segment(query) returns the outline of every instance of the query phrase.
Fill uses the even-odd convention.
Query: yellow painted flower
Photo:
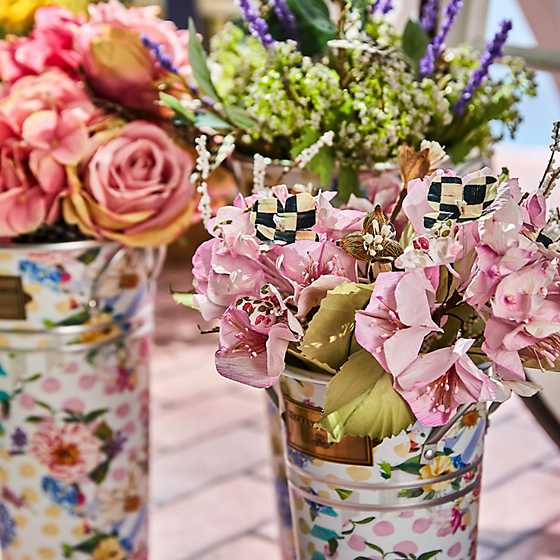
[[[5,33],[22,34],[32,27],[35,12],[38,8],[47,4],[46,0],[3,0],[0,3],[0,27]]]
[[[88,0],[0,0],[0,30],[7,34],[24,34],[28,32],[33,25],[36,10],[44,6],[60,6],[76,13],[82,13],[87,10]]]
[[[117,539],[113,538],[108,538],[99,543],[93,553],[92,560],[125,560],[126,556],[126,552],[120,545]]]
[[[419,472],[422,479],[429,480],[440,477],[455,471],[455,469],[451,460],[448,456],[437,456],[432,462],[422,467]],[[446,488],[452,481],[446,480],[446,481],[430,484],[423,487],[424,491],[429,492],[437,492]]]

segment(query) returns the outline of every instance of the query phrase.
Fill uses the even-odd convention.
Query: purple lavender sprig
[[[142,35],[141,39],[144,46],[149,49],[158,64],[164,69],[170,72],[174,73],[178,73],[179,69],[174,65],[171,58],[162,50],[162,46],[157,42],[152,40],[146,35]]]
[[[456,18],[463,6],[463,0],[451,0],[446,9],[445,18],[440,30],[433,39],[419,65],[420,73],[421,78],[434,74],[436,63],[440,56],[443,50],[445,41]]]
[[[488,44],[481,58],[480,65],[472,75],[466,87],[454,107],[454,114],[462,115],[475,90],[481,85],[488,75],[490,67],[495,61],[503,55],[503,49],[513,25],[511,20],[503,20],[500,25],[500,29]]]
[[[421,19],[420,23],[425,32],[429,35],[432,35],[436,28],[439,12],[439,8],[440,0],[427,0],[422,11]]]
[[[390,12],[394,8],[392,0],[375,0],[374,4],[371,7],[371,13],[374,14],[380,12],[383,16]]]
[[[270,33],[266,22],[255,8],[250,0],[238,0],[238,4],[244,18],[252,35],[260,40],[265,47],[269,47],[274,43],[274,39]]]
[[[287,0],[272,0],[273,9],[278,19],[284,26],[290,38],[296,38],[297,34],[296,19],[293,13],[290,9],[286,1]]]

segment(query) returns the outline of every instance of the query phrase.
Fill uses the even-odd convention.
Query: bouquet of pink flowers
[[[332,192],[316,192],[308,185],[289,190],[284,186],[264,187],[258,177],[255,192],[249,197],[238,196],[233,206],[222,207],[208,225],[213,238],[198,249],[193,261],[195,294],[175,293],[176,301],[198,308],[206,321],[219,320],[219,347],[216,353],[216,368],[222,376],[256,387],[267,388],[277,382],[286,366],[331,375],[321,425],[335,442],[347,435],[371,437],[377,441],[400,432],[416,420],[427,426],[445,425],[464,405],[505,400],[513,392],[528,396],[539,388],[526,379],[525,368],[560,371],[560,212],[547,208],[547,200],[560,173],[554,166],[554,153],[560,150],[560,124],[555,125],[552,160],[536,192],[526,195],[505,168],[498,177],[486,168],[463,177],[441,166],[446,157],[439,144],[426,142],[421,152],[401,146],[399,160],[402,183],[399,202],[390,216],[379,205],[369,211],[334,207]]]
[[[78,15],[55,6],[37,9],[34,25],[28,37],[8,36],[0,42],[0,238],[16,241],[64,240],[82,236],[113,240],[134,246],[151,246],[170,243],[190,224],[195,216],[198,196],[190,179],[194,161],[193,152],[175,136],[170,122],[170,111],[160,106],[158,89],[160,84],[184,79],[190,71],[186,48],[188,32],[178,30],[173,23],[159,19],[157,7],[127,8],[115,0],[90,6],[87,16]],[[218,182],[218,197],[227,195],[232,183],[226,179]]]

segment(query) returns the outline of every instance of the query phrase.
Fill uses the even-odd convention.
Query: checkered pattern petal
[[[464,183],[460,177],[443,175],[434,177],[428,189],[428,202],[433,210],[424,217],[424,226],[430,230],[435,224],[448,221],[461,222],[476,220],[487,213],[497,196],[497,189],[498,181],[496,177],[485,175]]]
[[[310,229],[316,224],[316,211],[314,198],[309,193],[300,193],[288,197],[284,205],[277,199],[273,197],[259,199],[254,203],[251,214],[251,221],[255,226],[258,239],[264,242],[282,244],[289,244],[299,240],[318,240],[318,235]]]

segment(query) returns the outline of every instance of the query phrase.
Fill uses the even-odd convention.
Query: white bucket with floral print
[[[283,412],[287,445],[286,460],[298,560],[324,560],[330,558],[343,560],[476,560],[478,511],[484,438],[487,424],[486,408],[482,405],[473,407],[459,417],[436,444],[431,444],[431,429],[418,424],[396,436],[377,444],[368,438],[344,438],[340,444],[329,445],[325,432],[314,427],[321,414],[329,376],[288,369],[282,379]]]
[[[115,244],[79,242],[52,245],[0,248],[0,510],[0,544],[6,560],[146,560],[148,556],[147,529],[149,417],[149,361],[153,315],[154,278],[161,255],[159,251],[126,249]]]

